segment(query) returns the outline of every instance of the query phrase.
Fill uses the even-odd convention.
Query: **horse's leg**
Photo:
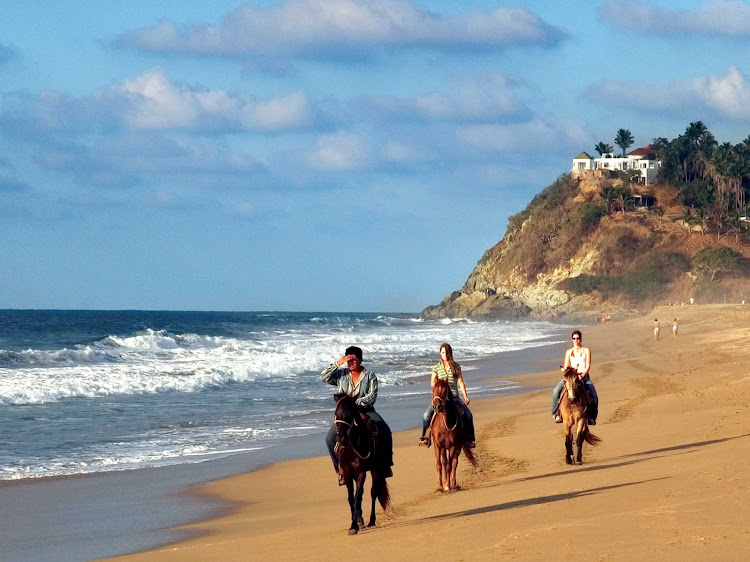
[[[347,474],[346,480],[346,484],[348,493],[348,499],[350,506],[351,514],[351,518],[352,522],[349,531],[349,535],[357,534],[359,529],[357,523],[357,514],[355,501],[354,488],[354,482],[352,478]]]
[[[577,424],[577,431],[576,440],[577,448],[576,465],[582,465],[582,452],[583,444],[585,437],[587,429],[587,421],[585,412]]]
[[[362,509],[362,503],[364,491],[366,480],[367,472],[363,470],[357,474],[356,485],[357,485],[356,494],[356,502],[357,522],[358,528],[362,529],[365,526],[363,518]]]
[[[564,420],[565,437],[565,441],[566,455],[565,460],[567,464],[573,464],[573,451],[572,442],[573,438],[572,431],[572,420],[568,419]]]
[[[451,464],[451,479],[450,490],[456,490],[460,489],[456,482],[457,476],[457,467],[461,450],[461,443],[455,444],[451,451],[452,455]]]
[[[376,524],[376,504],[381,489],[385,482],[385,479],[382,474],[377,471],[371,471],[371,477],[372,481],[371,490],[371,498],[372,502],[370,518],[368,523],[368,527],[374,527]]]
[[[443,488],[443,481],[442,476],[443,466],[442,459],[443,453],[442,444],[438,440],[434,438],[433,443],[434,451],[436,459],[437,485],[436,491],[440,492]]]

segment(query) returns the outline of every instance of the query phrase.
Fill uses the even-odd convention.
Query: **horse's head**
[[[346,394],[335,394],[336,406],[334,417],[334,421],[336,432],[337,443],[343,446],[347,445],[350,439],[351,432],[361,423],[359,413],[354,399]]]
[[[437,411],[444,411],[447,404],[451,403],[453,400],[452,392],[447,381],[439,379],[435,382],[433,389],[432,407]]]
[[[583,392],[583,381],[579,378],[579,374],[575,369],[568,367],[564,373],[563,376],[565,383],[565,389],[568,395],[569,402],[573,402],[576,400],[576,396]]]

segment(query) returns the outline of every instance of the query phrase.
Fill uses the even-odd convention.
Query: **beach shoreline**
[[[696,559],[696,547],[702,559],[735,558],[750,550],[749,515],[744,499],[750,441],[743,414],[747,414],[750,379],[744,375],[749,320],[744,309],[726,304],[689,307],[663,307],[644,317],[584,328],[584,343],[593,349],[592,377],[602,400],[600,423],[592,430],[604,440],[597,448],[585,447],[583,468],[564,465],[561,429],[551,421],[549,389],[560,376],[553,358],[538,372],[519,376],[528,385],[540,388],[524,395],[472,401],[478,429],[479,470],[471,470],[463,461],[458,469],[462,492],[446,495],[434,493],[434,459],[431,452],[416,447],[418,429],[395,433],[396,463],[390,484],[394,507],[384,514],[378,507],[379,527],[347,538],[348,510],[344,493],[335,484],[329,461],[325,456],[275,463],[256,471],[199,486],[200,492],[236,503],[225,515],[180,528],[198,534],[187,540],[125,557],[132,560],[244,559],[251,551],[255,559],[319,559],[357,540],[365,559],[393,557],[421,560],[433,557],[436,548],[449,559],[487,559],[502,555],[517,559],[561,557],[559,549],[585,545],[589,556],[603,559],[666,558]],[[649,326],[655,315],[680,317],[680,335],[655,342]]]
[[[53,560],[63,550],[70,560],[95,558],[146,551],[198,536],[202,533],[189,525],[230,514],[238,503],[231,499],[218,498],[206,491],[206,486],[218,479],[258,471],[289,460],[319,458],[326,453],[322,432],[287,439],[284,444],[256,451],[209,460],[201,463],[118,471],[1,481],[0,489],[0,511],[7,522],[0,544],[7,555],[20,559]],[[482,358],[465,361],[469,391],[474,390],[472,405],[481,404],[482,384],[505,380],[509,374],[534,373],[540,361],[555,362],[564,330],[561,326],[560,334],[536,342],[536,347],[504,352]],[[396,432],[411,431],[418,427],[424,407],[422,403],[389,407],[387,397],[380,396],[379,409]],[[521,381],[519,386],[506,392],[515,394],[529,390]],[[425,401],[429,398],[425,381]],[[65,518],[62,513],[78,515]],[[12,507],[24,505],[22,511]]]

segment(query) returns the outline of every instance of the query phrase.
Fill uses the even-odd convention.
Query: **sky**
[[[132,0],[125,2],[38,0],[4,4],[0,33],[0,308],[416,312],[460,288],[483,253],[504,236],[508,217],[522,210],[534,195],[570,169],[572,157],[602,141],[612,145],[618,128],[630,129],[639,148],[657,137],[676,138],[691,121],[702,120],[721,142],[738,142],[750,135],[750,1],[551,1],[283,0],[256,1]]]

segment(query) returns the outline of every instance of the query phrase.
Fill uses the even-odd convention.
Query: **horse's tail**
[[[472,466],[476,468],[478,465],[478,461],[472,449],[467,447],[466,444],[463,444],[463,452],[466,459],[470,462]]]
[[[586,428],[584,438],[585,441],[591,445],[594,446],[600,443],[602,439],[592,433],[591,432],[588,428]]]
[[[381,477],[372,485],[377,486],[376,491],[376,496],[383,510],[386,510],[390,505],[391,500],[388,485],[386,479]]]

